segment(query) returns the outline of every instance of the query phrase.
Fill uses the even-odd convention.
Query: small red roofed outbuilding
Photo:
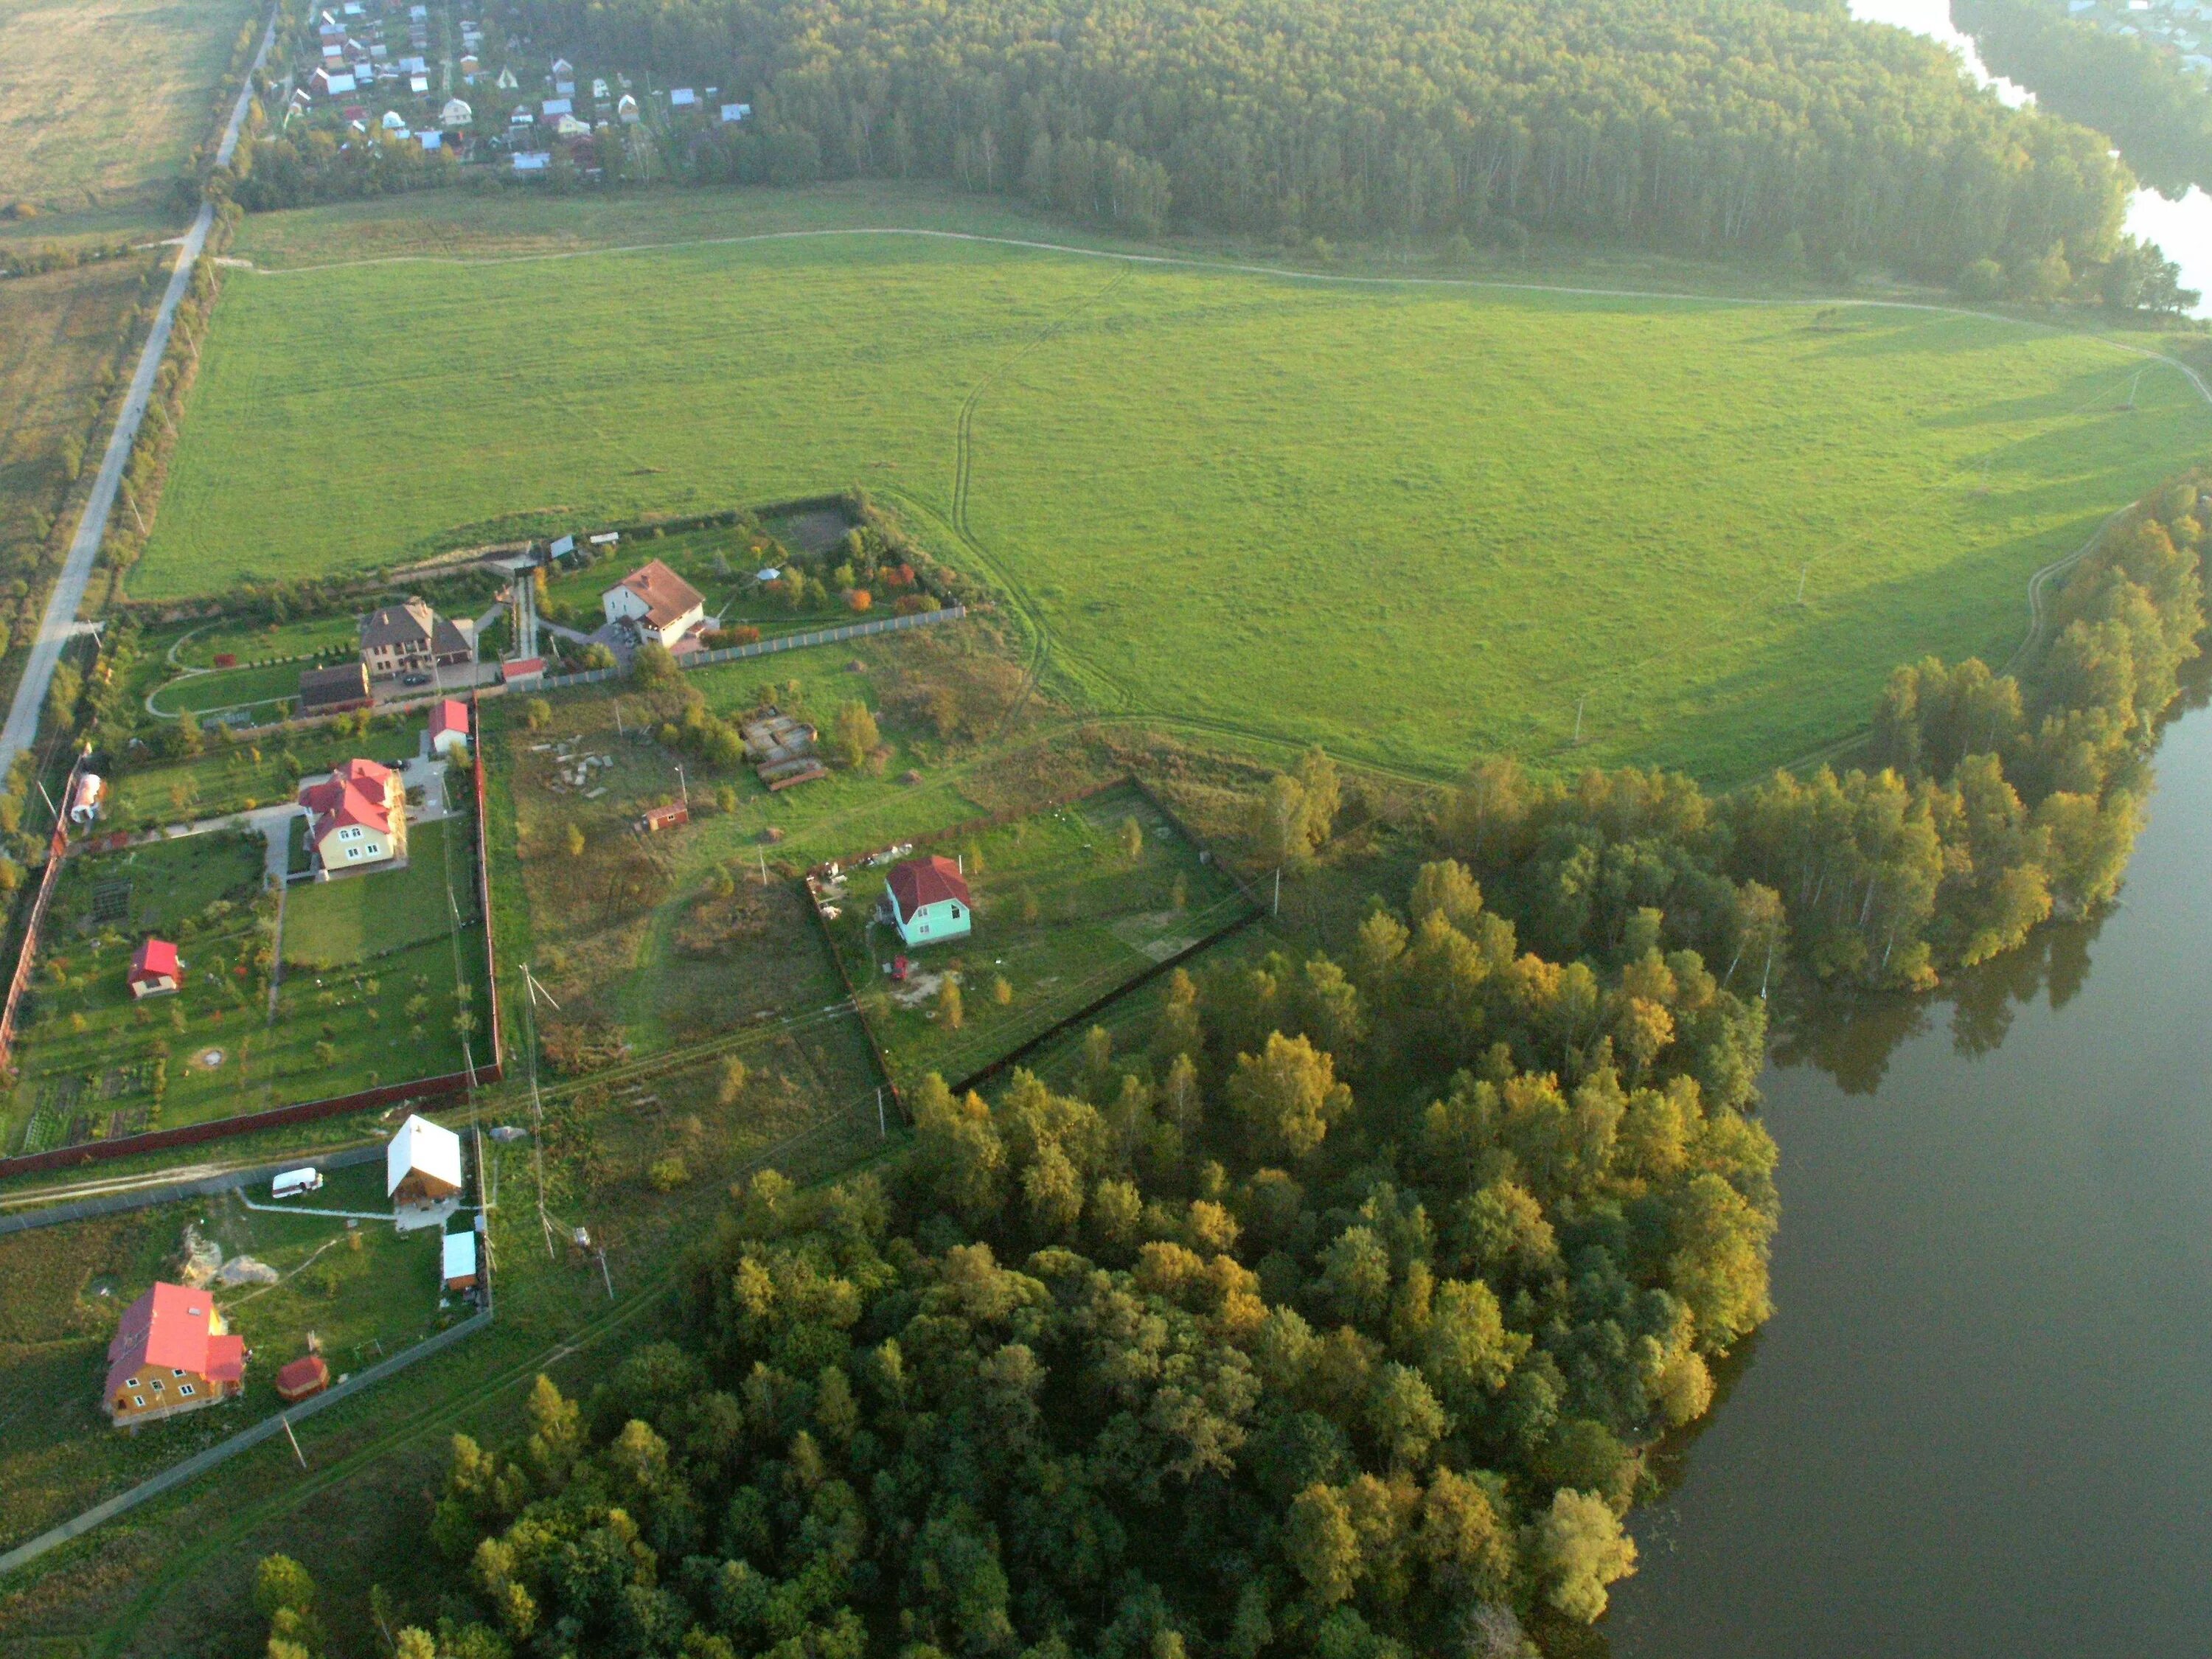
[[[156,938],[146,939],[134,953],[126,979],[134,999],[177,991],[180,969],[176,944]]]

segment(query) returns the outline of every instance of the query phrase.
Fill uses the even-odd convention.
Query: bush
[[[647,1169],[647,1176],[648,1182],[656,1192],[667,1193],[686,1184],[690,1178],[687,1165],[681,1157],[672,1156],[656,1161]]]

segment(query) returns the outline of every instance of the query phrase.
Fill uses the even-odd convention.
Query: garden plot
[[[1251,907],[1232,881],[1174,826],[1143,791],[1129,784],[927,853],[956,858],[971,894],[974,930],[968,937],[915,950],[878,914],[892,859],[848,869],[820,885],[823,916],[896,1083],[908,1090],[933,1072],[956,1085],[1049,1030],[1053,1026],[1246,917]]]

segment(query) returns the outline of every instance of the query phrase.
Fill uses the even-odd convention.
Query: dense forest
[[[1171,980],[1146,1045],[1123,1054],[1095,1030],[1066,1093],[1020,1072],[996,1102],[922,1089],[913,1153],[892,1173],[807,1193],[759,1175],[692,1262],[680,1341],[641,1348],[577,1402],[541,1381],[518,1444],[490,1449],[459,1439],[432,1530],[477,1611],[399,1653],[726,1656],[1337,1654],[1522,1654],[1524,1627],[1595,1619],[1636,1554],[1620,1522],[1639,1483],[1638,1445],[1707,1410],[1710,1365],[1765,1318],[1775,1147],[1745,1111],[1765,1037],[1762,1006],[1725,991],[1692,951],[1661,952],[1656,915],[1636,921],[1609,963],[1557,965],[1523,951],[1461,865],[1440,860],[1364,923],[1347,962],[1270,956]],[[1326,836],[1334,775],[1317,757],[1304,767],[1306,831]]]
[[[1988,69],[2030,89],[2045,108],[2111,135],[2142,181],[2171,198],[2179,198],[2191,184],[2212,189],[2212,83],[2185,70],[2175,53],[2140,37],[2125,37],[2069,16],[2058,0],[1951,0],[1954,26],[1972,37]]]
[[[1237,0],[1218,5],[1016,0],[952,8],[902,0],[501,0],[488,14],[531,49],[750,91],[757,117],[742,130],[696,129],[688,157],[695,170],[781,183],[857,176],[940,177],[1145,234],[1171,223],[1273,236],[1518,240],[1532,231],[1711,253],[1748,251],[1838,272],[1875,264],[1943,282],[1990,259],[2025,283],[2054,252],[2077,272],[2112,256],[2130,179],[2096,134],[2035,111],[2011,112],[1965,84],[1948,52],[1904,33],[1850,22],[1841,0],[1793,6],[1766,0]]]

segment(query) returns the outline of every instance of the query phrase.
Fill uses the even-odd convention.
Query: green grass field
[[[477,915],[472,878],[473,839],[466,819],[444,819],[410,826],[406,866],[298,885],[287,896],[283,950],[288,964],[330,967],[363,963],[404,947],[448,937],[453,926],[448,891],[465,921]]]
[[[953,559],[996,573],[1048,643],[1055,685],[1102,713],[1166,716],[1243,738],[1310,741],[1406,771],[1448,775],[1482,746],[1565,762],[1581,705],[1584,761],[1661,761],[1727,780],[1856,728],[1891,665],[1923,653],[2008,655],[2023,627],[2027,575],[2081,543],[2101,516],[2200,450],[2212,422],[2182,379],[2090,336],[1940,311],[1620,299],[1482,287],[1360,283],[1146,264],[918,236],[835,234],[552,259],[373,264],[236,276],[227,290],[154,538],[133,586],[142,598],[215,591],[284,550],[289,569],[361,570],[507,532],[788,497],[854,481],[907,503],[909,526]],[[432,397],[477,436],[431,470],[409,446],[333,446],[331,434],[398,416]],[[270,253],[298,267],[374,242],[359,215],[273,226]],[[732,194],[718,225],[690,204],[673,232],[731,236],[793,221],[791,198]],[[405,324],[327,338],[329,315],[398,315]],[[884,211],[825,198],[816,223]],[[437,228],[447,256],[471,252],[465,224]],[[515,226],[488,222],[479,246],[512,246]],[[249,464],[264,488],[231,487]]]
[[[994,830],[963,845],[975,915],[970,936],[908,952],[893,929],[873,920],[888,875],[885,868],[854,868],[832,890],[830,933],[895,1081],[909,1091],[933,1071],[955,1085],[1087,1005],[1250,913],[1247,901],[1136,788],[1120,788]],[[948,980],[960,986],[961,1024],[953,1025],[943,992]],[[1125,823],[1135,823],[1140,838],[1134,858],[1120,844]],[[908,956],[908,979],[894,982],[888,971],[900,955]]]
[[[261,11],[251,0],[210,0],[189,7],[167,0],[0,0],[0,61],[9,64],[10,142],[0,150],[0,202],[19,199],[52,208],[83,208],[176,173],[215,126],[214,96],[239,31]]]

